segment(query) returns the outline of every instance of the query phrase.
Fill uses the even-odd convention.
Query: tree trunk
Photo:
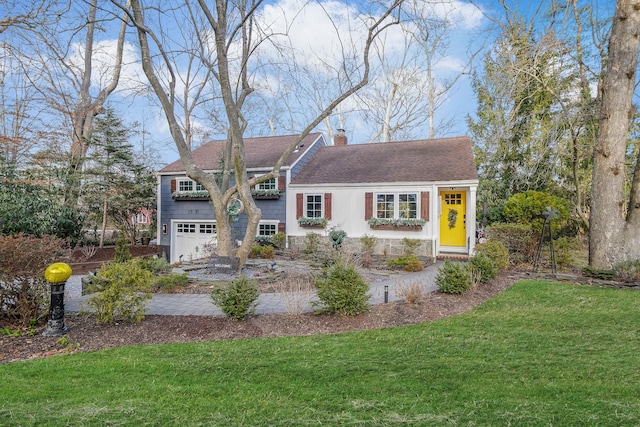
[[[632,101],[635,85],[635,77],[638,58],[640,19],[640,0],[618,0],[609,43],[607,68],[601,91],[602,106],[599,124],[599,132],[594,151],[593,179],[591,193],[590,237],[589,246],[589,261],[591,266],[599,268],[610,268],[616,263],[639,256],[640,248],[640,226],[638,218],[640,207],[640,203],[630,206],[629,201],[625,200],[624,186],[625,182],[625,154],[629,123],[632,111]],[[631,192],[637,195],[638,188]],[[638,179],[632,181],[637,184]]]
[[[101,110],[108,97],[117,87],[121,71],[125,34],[128,22],[128,14],[124,14],[117,42],[116,54],[111,79],[108,85],[103,88],[93,99],[90,91],[92,80],[94,37],[96,26],[96,13],[98,5],[98,0],[92,0],[90,6],[84,50],[84,66],[77,101],[74,109],[71,113],[73,128],[69,170],[70,177],[65,190],[65,203],[70,206],[76,206],[79,195],[80,180],[77,176],[82,172],[82,167],[88,148],[87,140],[93,128],[93,119]]]
[[[108,207],[107,200],[106,196],[103,200],[103,208],[102,217],[101,230],[102,230],[99,243],[99,247],[102,248],[104,247],[104,243],[106,231],[108,215],[107,214]]]

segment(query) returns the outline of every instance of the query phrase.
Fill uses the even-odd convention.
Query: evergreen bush
[[[122,320],[137,323],[143,320],[147,300],[151,299],[150,292],[154,277],[152,273],[143,267],[142,259],[133,259],[123,262],[112,262],[100,268],[92,279],[87,290],[96,293],[87,300],[88,305],[95,311],[97,323],[112,323],[117,320]]]
[[[555,259],[558,265],[562,267],[566,267],[572,265],[575,260],[575,251],[580,248],[580,244],[578,240],[574,237],[560,237],[553,242],[554,252]]]
[[[126,262],[132,259],[131,253],[129,249],[129,242],[125,234],[126,233],[118,233],[118,238],[117,238],[113,261],[116,263],[121,263]]]
[[[475,246],[475,253],[485,255],[493,261],[494,266],[499,272],[508,268],[509,266],[509,253],[506,247],[500,240],[490,239],[483,243],[479,244]]]
[[[153,286],[154,292],[174,292],[177,288],[185,286],[189,283],[189,276],[185,273],[174,273],[170,274],[157,277]]]
[[[308,255],[314,254],[318,252],[320,244],[320,240],[321,236],[317,233],[312,232],[305,235],[305,248],[303,252]]]
[[[479,279],[480,283],[486,283],[498,276],[498,271],[495,266],[491,258],[484,254],[480,253],[470,258],[469,263],[470,267],[475,271],[479,272]]]
[[[401,269],[406,271],[413,272],[421,271],[425,267],[416,255],[403,255],[403,256],[392,258],[387,261],[387,266],[392,269]]]
[[[436,276],[436,284],[442,292],[453,294],[461,294],[471,289],[473,283],[471,271],[467,264],[446,260],[443,266],[439,270]]]
[[[537,248],[538,238],[531,225],[527,224],[504,223],[502,224],[493,224],[487,228],[487,234],[489,239],[501,242],[508,251],[510,262],[514,264],[533,262]]]
[[[217,285],[211,292],[211,298],[214,304],[219,307],[226,316],[232,319],[237,320],[245,319],[254,313],[259,295],[259,291],[255,282],[249,279],[245,275],[239,278],[234,280],[227,286]]]
[[[557,210],[557,217],[551,222],[554,234],[558,234],[559,230],[567,224],[570,217],[570,205],[567,200],[542,192],[530,190],[525,192],[516,194],[509,198],[505,204],[504,209],[504,216],[507,222],[531,225],[535,233],[540,235],[545,219],[542,214],[548,207]]]
[[[326,271],[314,281],[317,289],[317,296],[319,301],[316,301],[312,304],[317,307],[321,307],[324,311],[332,313],[337,313],[345,315],[356,315],[369,310],[368,301],[370,297],[367,293],[369,286],[361,275],[353,266],[349,266],[339,262]]]

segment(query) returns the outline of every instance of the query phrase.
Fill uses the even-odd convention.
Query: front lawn
[[[123,425],[318,426],[567,425],[636,425],[640,424],[640,338],[640,292],[528,281],[523,281],[466,314],[415,326],[334,335],[132,347],[0,365],[0,425]]]

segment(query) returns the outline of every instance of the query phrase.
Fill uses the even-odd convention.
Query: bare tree
[[[428,137],[442,136],[447,134],[454,125],[455,117],[439,117],[438,113],[453,92],[460,79],[470,71],[473,59],[480,50],[474,48],[472,34],[474,25],[467,23],[459,7],[465,7],[467,13],[474,12],[481,17],[479,9],[472,5],[459,2],[426,2],[419,0],[405,1],[403,6],[402,27],[404,47],[399,44],[398,38],[389,35],[387,40],[376,44],[380,65],[372,82],[358,97],[364,106],[361,112],[369,126],[377,131],[369,137],[369,142],[409,139],[417,136],[417,132],[424,134],[424,127],[428,128]],[[459,38],[463,35],[455,32],[463,27],[469,40],[465,60],[455,59],[455,70],[453,58],[460,52],[453,53],[449,42],[455,37]]]
[[[44,0],[29,2],[18,1],[0,0],[0,34],[13,27],[28,28],[33,28],[44,25],[51,16],[55,16],[64,13],[67,8],[64,3],[60,6],[58,1]]]
[[[243,136],[248,124],[244,110],[247,100],[254,90],[251,78],[251,60],[260,44],[269,41],[270,34],[256,22],[256,14],[263,2],[255,1],[230,3],[223,0],[217,0],[212,8],[203,0],[185,6],[192,17],[188,23],[200,37],[202,46],[210,48],[210,55],[200,58],[206,63],[214,77],[223,102],[225,119],[228,127],[226,148],[222,164],[222,178],[219,183],[214,174],[206,172],[195,165],[183,131],[179,125],[175,91],[176,85],[177,64],[172,63],[167,52],[170,48],[166,44],[160,29],[153,28],[148,16],[151,12],[149,6],[143,8],[138,0],[131,0],[131,18],[138,32],[144,71],[163,108],[171,133],[188,176],[203,185],[210,194],[215,214],[218,237],[218,253],[222,255],[236,254],[240,259],[240,265],[244,264],[254,240],[261,214],[252,198],[250,189],[252,185],[277,177],[284,162],[299,143],[343,101],[367,84],[369,77],[369,52],[373,41],[380,32],[397,21],[391,18],[393,12],[401,5],[401,0],[395,0],[378,18],[370,20],[360,60],[356,66],[345,59],[340,70],[344,86],[339,95],[325,106],[315,119],[311,120],[301,132],[298,138],[281,156],[269,173],[258,178],[248,178],[246,172],[244,141]],[[232,240],[230,220],[227,210],[228,204],[235,198],[240,200],[248,217],[248,224],[242,244],[236,251]],[[160,64],[153,63],[156,57],[162,58]],[[165,82],[161,80],[163,76],[169,76]],[[204,27],[199,26],[201,22],[206,23]]]
[[[127,24],[125,13],[121,22],[111,66],[101,64],[100,75],[96,77],[97,65],[93,62],[96,51],[96,33],[102,32],[109,24],[109,20],[114,18],[109,12],[104,10],[99,0],[92,0],[87,3],[79,3],[67,2],[68,16],[57,15],[57,19],[44,22],[40,25],[22,26],[17,33],[21,37],[20,50],[15,57],[20,60],[32,87],[40,93],[43,102],[49,103],[49,109],[71,119],[69,176],[72,177],[67,183],[65,198],[68,205],[76,205],[79,187],[77,176],[81,171],[84,157],[87,151],[87,139],[92,129],[94,117],[99,113],[107,99],[117,88],[120,77]],[[84,34],[84,38],[81,42],[76,36]],[[96,87],[96,80],[100,80],[100,87]],[[98,18],[98,12],[103,14],[103,18]],[[104,76],[105,72],[110,72],[110,76]]]
[[[590,265],[599,268],[610,268],[620,261],[640,259],[640,163],[637,159],[631,182],[630,197],[625,196],[625,155],[630,119],[634,113],[632,101],[637,83],[636,78],[640,41],[640,11],[637,0],[617,0],[609,41],[607,66],[601,90],[602,105],[600,115],[598,136],[594,151],[593,177],[591,195],[589,258]]]

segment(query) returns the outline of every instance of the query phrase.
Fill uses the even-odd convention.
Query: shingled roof
[[[286,136],[281,136],[250,138],[244,138],[245,150],[245,160],[247,169],[270,168],[274,166],[277,160],[284,151],[294,142],[298,135],[288,135]],[[219,170],[223,146],[225,141],[220,140],[218,141],[212,141],[199,147],[192,152],[192,157],[197,166],[204,170]],[[283,166],[289,166],[295,162],[317,139],[321,137],[321,133],[313,133],[306,136],[299,145],[300,149],[296,152],[291,153],[285,162]],[[179,159],[158,171],[162,173],[181,172],[186,170]]]
[[[449,138],[421,140],[399,142],[351,145],[322,147],[297,176],[293,179],[292,184],[376,183],[385,182],[434,182],[472,180],[479,179],[470,141],[468,137]]]

